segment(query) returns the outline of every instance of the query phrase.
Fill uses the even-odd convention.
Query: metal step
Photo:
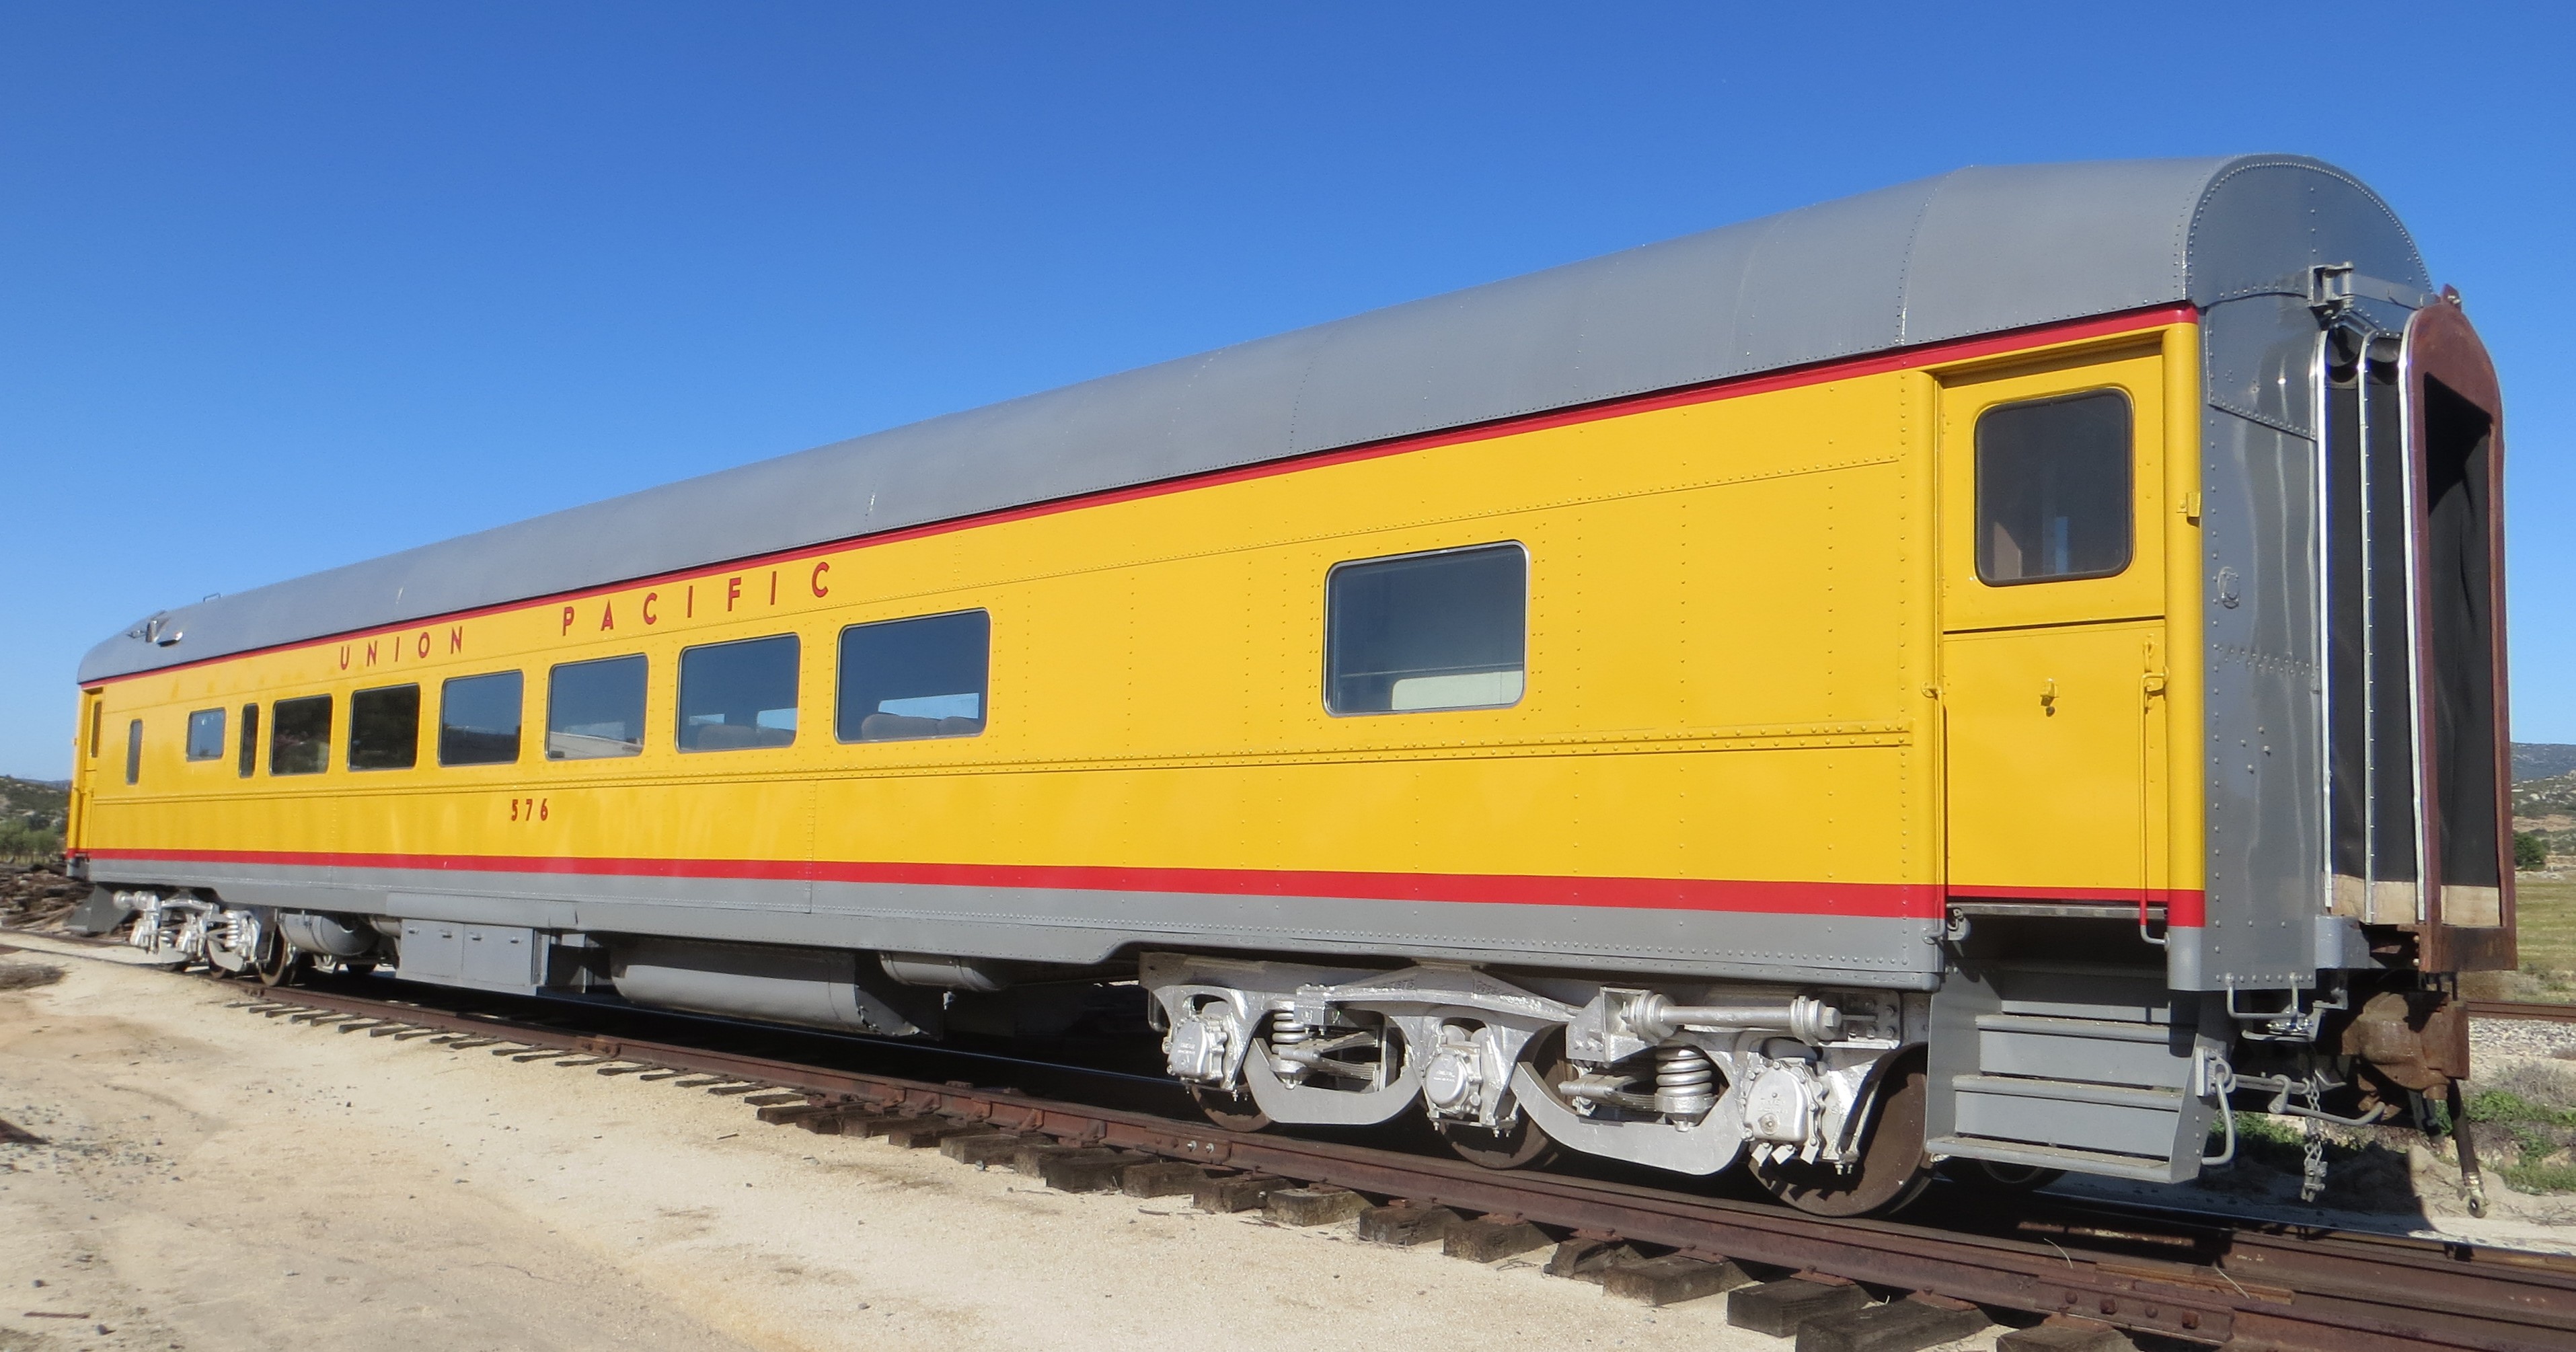
[[[1955,1100],[1953,1135],[2167,1160],[2175,1151],[2178,1124],[2186,1102],[2180,1090],[2131,1087],[2032,1077],[1977,1074],[1957,1076],[1950,1084]]]
[[[1927,1139],[1926,1146],[1932,1154],[1990,1161],[2010,1165],[2056,1169],[2156,1183],[2178,1182],[2197,1172],[2196,1162],[2186,1168],[2178,1168],[2173,1161],[2088,1150],[1950,1136]]]
[[[2171,1025],[2006,1013],[1983,1013],[1974,1019],[1978,1043],[1977,1068],[1990,1073],[2133,1086],[2178,1089],[2189,1083],[2191,1043]]]

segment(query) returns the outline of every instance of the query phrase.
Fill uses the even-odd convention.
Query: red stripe
[[[879,862],[326,853],[266,851],[98,850],[93,860],[583,875],[796,881],[1543,905],[1917,919],[1937,918],[1950,891],[1937,885],[1643,878]],[[1976,895],[2136,905],[2134,889],[1986,889]],[[2167,906],[2174,925],[2198,926],[2201,894],[2196,891],[2157,891],[2150,898]]]
[[[2197,322],[2197,308],[2184,303],[1826,362],[1273,461],[806,546],[770,554],[710,562],[680,570],[454,612],[396,621],[105,678],[85,690],[216,662],[329,643],[366,634],[428,627],[506,612],[568,602],[730,570],[783,565],[805,559],[991,525],[1463,443],[1938,364],[1977,359],[2049,344],[2078,341],[2169,324]]]

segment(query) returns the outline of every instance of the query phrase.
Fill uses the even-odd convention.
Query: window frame
[[[1322,589],[1319,688],[1322,707],[1330,718],[1354,718],[1451,713],[1478,713],[1516,709],[1528,700],[1530,689],[1530,619],[1535,589],[1533,552],[1524,540],[1510,538],[1337,561],[1325,570]],[[1339,709],[1334,706],[1333,586],[1335,578],[1346,569],[1440,556],[1482,552],[1509,548],[1518,552],[1521,559],[1521,689],[1514,699],[1504,703],[1443,706],[1417,709]]]
[[[269,747],[267,756],[268,774],[272,777],[302,777],[327,774],[331,770],[333,734],[337,731],[337,697],[328,692],[316,695],[285,698],[272,701],[270,707]],[[277,712],[285,706],[305,704],[320,701],[327,714],[320,743],[321,752],[315,769],[280,771],[277,764],[277,739],[282,721]]]
[[[805,670],[802,663],[802,631],[789,629],[776,632],[686,646],[680,649],[674,672],[674,696],[673,749],[680,754],[698,754],[743,751],[780,751],[792,749],[801,734]],[[688,659],[694,653],[724,648],[783,640],[791,644],[796,656],[791,688],[796,698],[797,727],[787,729],[787,741],[769,745],[754,744],[728,747],[694,747],[688,744],[688,703],[687,699]]]
[[[2141,430],[2137,398],[2129,389],[2113,382],[1993,402],[1978,409],[1970,428],[1970,567],[1979,585],[1995,589],[2119,578],[2138,563],[2143,522],[2138,502]],[[1987,419],[1999,412],[2041,405],[2069,403],[2105,395],[2117,396],[2124,412],[2127,434],[2123,444],[2123,476],[2119,498],[2125,526],[2124,549],[2118,567],[1997,580],[1987,576],[1987,532],[1990,521],[1985,509],[1985,457],[1982,433]]]
[[[219,706],[213,708],[193,710],[188,714],[183,754],[186,762],[197,763],[223,760],[227,744],[228,718],[226,708]],[[214,718],[214,749],[199,755],[197,738],[200,722],[210,715]]]
[[[641,650],[590,658],[551,663],[547,669],[544,716],[539,729],[541,761],[549,764],[628,759],[646,754],[649,744],[652,662],[651,655]],[[575,756],[554,754],[552,740],[558,731],[555,725],[558,702],[557,683],[560,673],[568,669],[624,662],[639,662],[642,675],[637,684],[641,696],[637,709],[634,742],[624,744],[632,748],[610,754]],[[566,731],[567,736],[589,736]]]
[[[442,678],[439,685],[437,717],[434,732],[434,761],[438,768],[500,765],[516,765],[522,761],[527,747],[528,716],[526,671],[519,668],[500,668],[492,671]],[[473,760],[449,760],[447,754],[448,708],[453,687],[462,682],[485,681],[505,676],[515,677],[518,682],[516,701],[517,720],[513,735],[513,752],[507,759]],[[646,677],[649,684],[649,663]]]
[[[883,745],[969,739],[984,736],[992,724],[992,615],[989,607],[973,606],[956,609],[846,624],[834,632],[832,646],[832,737],[837,744],[847,746]],[[912,736],[887,738],[841,737],[843,705],[847,692],[847,646],[851,633],[866,629],[966,616],[979,614],[984,620],[981,688],[977,693],[979,713],[974,731],[951,733],[936,732]]]
[[[371,773],[419,769],[421,732],[421,687],[418,681],[355,689],[350,692],[350,722],[341,755],[346,768],[352,772]],[[407,690],[412,694],[410,758],[402,764],[360,765],[357,760],[360,750],[360,700],[368,696],[398,693]]]

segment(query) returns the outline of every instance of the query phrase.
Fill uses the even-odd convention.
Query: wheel
[[[1925,1165],[1924,1125],[1927,1084],[1922,1054],[1908,1053],[1886,1071],[1879,1089],[1873,1120],[1866,1125],[1859,1168],[1848,1173],[1827,1165],[1791,1161],[1778,1165],[1755,1164],[1751,1171],[1763,1186],[1788,1205],[1811,1214],[1836,1217],[1891,1214],[1919,1197],[1933,1175]]]
[[[1482,1167],[1499,1170],[1547,1167],[1562,1154],[1560,1145],[1537,1129],[1525,1113],[1509,1127],[1496,1133],[1471,1123],[1441,1122],[1434,1126],[1444,1143],[1463,1159]]]
[[[253,968],[261,984],[270,987],[291,986],[299,983],[309,963],[307,956],[290,945],[272,927],[264,926],[254,957]]]
[[[1272,1120],[1258,1106],[1248,1093],[1229,1094],[1204,1086],[1194,1084],[1189,1087],[1190,1093],[1200,1110],[1212,1123],[1225,1130],[1248,1133],[1261,1131],[1273,1125]]]

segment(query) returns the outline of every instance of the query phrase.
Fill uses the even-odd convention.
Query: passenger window
[[[225,711],[221,708],[193,711],[188,718],[185,757],[190,762],[220,759],[223,755],[225,732]]]
[[[420,693],[416,683],[401,686],[359,691],[352,696],[351,732],[348,745],[348,763],[351,770],[406,769],[416,766],[418,745]]]
[[[270,775],[276,776],[321,773],[327,769],[332,719],[332,698],[326,695],[274,701],[269,756]]]
[[[129,722],[128,741],[125,768],[125,783],[129,785],[137,784],[139,780],[143,723],[139,718]]]
[[[677,742],[682,751],[781,747],[793,744],[797,727],[799,641],[791,634],[684,649],[681,658]]]
[[[843,743],[978,735],[984,729],[990,622],[988,612],[977,610],[847,627],[840,634],[836,735]]]
[[[645,721],[647,660],[642,654],[559,665],[550,674],[546,756],[556,760],[633,756],[641,753]]]
[[[2111,576],[2125,570],[2132,556],[2132,411],[2127,397],[2119,391],[2096,392],[1999,406],[1981,413],[1976,426],[1977,571],[1988,585]]]
[[[522,717],[523,675],[516,670],[447,680],[442,687],[438,755],[441,766],[513,763],[518,759]]]
[[[253,703],[242,706],[240,735],[237,751],[237,774],[246,779],[254,774],[256,766],[256,753],[259,724],[259,705]]]
[[[1499,707],[1517,703],[1525,689],[1527,553],[1514,543],[1341,564],[1332,570],[1327,581],[1326,705],[1336,715]]]

